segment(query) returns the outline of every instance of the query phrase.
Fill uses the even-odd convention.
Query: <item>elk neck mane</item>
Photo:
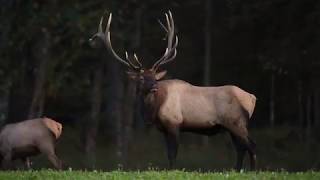
[[[176,79],[171,79],[169,80],[164,80],[158,81],[158,90],[155,92],[150,92],[145,95],[144,96],[144,102],[149,105],[155,104],[159,106],[160,105],[164,102],[169,92],[168,93],[168,88],[169,86],[173,86],[186,85],[190,84],[182,80]]]
[[[182,80],[176,79],[171,79],[169,80],[164,80],[158,81],[158,90],[155,92],[150,92],[144,95],[142,95],[144,100],[144,104],[148,107],[148,112],[146,113],[151,113],[153,119],[156,116],[162,104],[164,104],[168,96],[169,91],[169,87],[175,86],[186,85],[190,85],[190,84]],[[173,89],[171,88],[170,88],[171,90]]]

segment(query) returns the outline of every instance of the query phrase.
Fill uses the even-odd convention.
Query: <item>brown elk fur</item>
[[[216,133],[218,129],[223,129],[229,131],[238,153],[238,158],[236,168],[239,169],[242,167],[243,156],[245,151],[249,152],[252,170],[255,166],[256,156],[254,150],[255,143],[249,137],[247,126],[248,121],[251,117],[255,108],[256,98],[255,96],[235,86],[230,86],[204,87],[194,86],[182,80],[164,80],[155,82],[156,91],[152,90],[144,94],[144,101],[152,122],[164,133],[168,143],[169,160],[171,165],[175,159],[178,147],[178,141],[179,131],[184,131],[197,133],[207,135],[212,135]],[[151,74],[144,74],[141,76],[149,77]]]
[[[233,88],[233,92],[237,98],[240,103],[245,109],[249,114],[249,118],[251,118],[252,115],[254,110],[256,101],[256,97],[252,94],[246,92],[237,87],[234,86]]]
[[[54,120],[47,118],[39,118],[35,119],[31,119],[16,123],[8,124],[3,127],[0,132],[0,159],[1,167],[6,169],[10,169],[14,167],[13,160],[19,159],[23,161],[29,169],[31,164],[29,160],[29,157],[37,155],[41,153],[47,156],[48,160],[52,163],[55,168],[60,169],[62,168],[62,162],[57,156],[55,152],[56,140],[60,137],[62,130],[62,125]]]
[[[57,122],[52,119],[45,117],[42,119],[44,123],[55,136],[56,140],[57,139],[61,136],[62,130],[62,126],[61,124]]]

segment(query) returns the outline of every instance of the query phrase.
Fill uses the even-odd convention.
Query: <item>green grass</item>
[[[87,160],[83,145],[81,132],[77,129],[65,126],[65,130],[57,145],[57,154],[60,159],[64,161],[66,167],[70,167],[74,170],[94,169],[106,171],[112,171],[120,168],[126,171],[149,170],[150,167],[159,170],[164,170],[168,167],[168,163],[164,139],[162,135],[157,129],[153,128],[148,131],[141,129],[132,131],[128,145],[127,157],[123,160],[118,157],[118,150],[113,137],[102,133],[97,138],[96,160],[93,166],[90,165],[90,161]],[[302,129],[295,127],[280,127],[271,129],[254,129],[250,130],[251,135],[257,144],[257,169],[260,171],[286,171],[293,172],[313,170],[320,170],[320,136],[314,136],[310,141],[310,147],[307,146],[306,140],[302,134]],[[209,138],[206,146],[201,143],[201,136],[194,135],[190,133],[182,133],[180,146],[176,164],[177,170],[196,171],[200,169],[203,171],[217,171],[221,172],[231,170],[236,160],[235,151],[229,136],[227,133],[215,135]],[[44,155],[30,158],[33,162],[32,168],[38,170],[44,168],[52,168],[52,166]],[[249,169],[249,159],[246,155],[243,168]],[[19,161],[15,162],[21,169],[24,165]]]
[[[122,179],[126,180],[137,179],[172,179],[176,180],[201,179],[239,179],[255,179],[259,180],[268,179],[306,179],[320,179],[320,172],[316,172],[312,171],[291,173],[283,171],[277,172],[243,172],[239,173],[231,171],[229,172],[200,172],[170,171],[156,171],[152,170],[146,171],[134,171],[130,172],[120,171],[103,172],[97,171],[63,171],[41,170],[35,171],[8,171],[0,172],[0,179],[12,180],[21,179],[40,179],[38,180],[47,179],[69,179],[79,180],[96,179],[111,179],[118,180]]]

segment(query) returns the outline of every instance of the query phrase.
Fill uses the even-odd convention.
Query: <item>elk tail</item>
[[[251,108],[247,111],[249,111],[249,117],[250,119],[254,111],[256,103],[257,98],[252,94],[250,94],[251,104]]]

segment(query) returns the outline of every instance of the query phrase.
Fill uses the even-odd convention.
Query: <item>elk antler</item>
[[[152,70],[157,71],[158,68],[162,65],[171,61],[176,57],[177,51],[176,49],[178,44],[178,38],[179,37],[175,36],[175,40],[174,37],[175,32],[174,29],[174,21],[172,15],[172,14],[169,10],[167,15],[167,13],[165,13],[167,25],[167,27],[166,27],[162,24],[160,20],[159,21],[160,24],[164,29],[167,33],[167,38],[168,44],[167,42],[167,47],[164,54],[163,55],[160,59],[156,61],[152,67]],[[174,45],[172,45],[174,39],[175,41]]]
[[[140,70],[142,67],[142,65],[135,53],[134,54],[134,59],[137,64],[136,66],[134,63],[132,63],[127,52],[125,52],[126,59],[125,60],[123,59],[113,50],[110,37],[110,26],[112,18],[112,13],[110,13],[109,16],[108,21],[105,32],[102,31],[102,28],[103,18],[102,16],[99,24],[98,31],[98,32],[92,36],[92,38],[88,39],[91,41],[97,38],[101,39],[104,43],[113,56],[122,63],[131,68],[134,70]]]

